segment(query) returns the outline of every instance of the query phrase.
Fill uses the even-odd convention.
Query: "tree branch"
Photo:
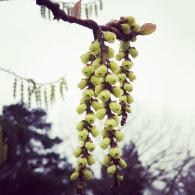
[[[120,32],[117,27],[119,26],[122,21],[124,21],[124,18],[121,18],[118,22],[113,25],[111,24],[113,23],[109,23],[105,25],[98,25],[94,20],[88,19],[82,19],[75,17],[69,15],[65,13],[65,11],[61,9],[59,4],[51,1],[49,0],[36,0],[36,4],[38,5],[47,7],[52,12],[54,16],[54,20],[60,20],[60,19],[66,22],[73,23],[77,24],[90,29],[92,30],[96,39],[101,37],[99,37],[102,31],[109,31],[115,33],[118,39],[121,40],[127,41],[131,39],[133,35],[134,36],[139,35],[139,33],[133,32],[128,33],[130,34],[125,34]],[[101,41],[100,42],[101,44]]]

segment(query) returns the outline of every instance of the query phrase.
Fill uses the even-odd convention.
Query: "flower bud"
[[[122,32],[126,34],[128,34],[130,32],[130,28],[129,24],[121,24]]]
[[[118,131],[115,131],[114,136],[115,134],[115,137],[119,143],[121,141],[124,139],[124,135],[120,130],[116,130]]]
[[[110,149],[109,152],[110,156],[115,159],[118,159],[120,157],[121,153],[119,148],[118,147],[114,147]]]
[[[98,129],[94,126],[91,128],[91,135],[92,133],[93,137],[97,137],[99,134],[99,133]]]
[[[73,173],[72,173],[70,177],[70,178],[72,181],[76,181],[77,180],[79,176],[79,172],[77,171]]]
[[[130,55],[134,58],[136,58],[138,55],[138,51],[135,49],[137,48],[131,47],[129,50]]]
[[[124,89],[129,92],[131,92],[133,89],[132,85],[130,83],[126,82],[125,84],[124,82]]]
[[[101,109],[96,112],[96,117],[100,120],[104,118],[106,113],[106,109],[104,108]]]
[[[103,77],[106,73],[107,71],[107,67],[104,65],[102,65],[98,67],[95,71],[95,76],[99,77]]]
[[[116,84],[117,80],[116,76],[115,76],[112,74],[108,74],[105,79],[106,81],[107,82],[112,85]]]
[[[91,54],[89,53],[85,53],[81,55],[80,58],[83,64],[87,64],[89,62]]]
[[[130,26],[132,27],[134,25],[135,19],[133,16],[130,16],[126,17],[126,18],[129,25]]]
[[[77,84],[78,88],[82,89],[81,90],[85,88],[87,85],[87,80],[86,79],[82,79],[78,84],[78,86]]]
[[[82,158],[78,158],[77,160],[77,164],[79,168],[81,168],[86,167],[84,166],[88,163],[87,162],[86,158],[80,157]]]
[[[83,66],[82,71],[83,75],[88,77],[93,73],[94,69],[91,65],[88,65],[84,67]]]
[[[107,168],[107,172],[109,175],[113,175],[116,171],[116,165],[112,165]]]
[[[107,50],[107,58],[113,58],[114,56],[114,50],[112,48],[108,47]]]
[[[128,74],[128,77],[131,82],[133,82],[136,78],[136,77],[131,70]]]
[[[92,63],[93,68],[96,69],[100,66],[101,60],[100,58],[96,58]]]
[[[85,129],[79,132],[79,138],[81,141],[85,141],[88,136],[88,131]]]
[[[110,156],[106,155],[104,158],[102,164],[103,162],[103,165],[107,167],[110,166],[111,162],[111,160]]]
[[[126,168],[127,167],[127,163],[125,161],[125,159],[124,161],[121,157],[119,160],[119,166],[122,168]]]
[[[112,119],[108,119],[105,123],[105,128],[108,130],[113,130],[113,128],[117,126],[117,124],[116,119],[115,121],[112,117]]]
[[[76,109],[78,114],[82,114],[87,108],[87,105],[84,103],[80,104],[77,108],[78,109]]]
[[[114,88],[113,86],[112,93],[113,93],[115,97],[119,97],[119,98],[123,95],[123,91],[120,87],[116,86]]]
[[[98,96],[99,99],[103,102],[107,102],[109,99],[111,95],[109,91],[107,90],[103,90]]]
[[[90,156],[87,156],[87,162],[89,166],[90,164],[90,166],[94,164],[95,162],[95,161],[92,155],[88,155]]]
[[[129,60],[124,60],[122,63],[122,67],[124,67],[124,69],[129,70],[133,65],[133,63]]]
[[[88,141],[85,143],[85,148],[89,151],[91,152],[95,150],[95,145],[92,143],[94,142]]]
[[[116,39],[116,35],[112,32],[106,31],[108,32],[104,32],[103,36],[105,41],[111,43],[113,43],[115,40]]]
[[[109,64],[109,66],[111,70],[114,74],[118,74],[118,73],[120,69],[118,65],[115,61],[110,61]]]
[[[115,59],[118,61],[121,61],[125,56],[125,52],[121,51],[115,55]]]
[[[111,102],[109,105],[109,107],[113,112],[118,113],[120,112],[121,108],[120,104],[119,104],[116,102]]]
[[[82,151],[83,150],[79,147],[77,147],[74,151],[73,153],[75,157],[79,157],[81,155]]]
[[[88,114],[85,116],[85,120],[90,124],[93,124],[94,123],[96,118],[95,115],[96,114]]]
[[[86,180],[90,180],[92,177],[91,171],[87,169],[84,169],[83,172],[84,177]]]
[[[100,147],[103,149],[107,149],[109,145],[111,140],[110,139],[109,137],[105,137],[100,143]]]

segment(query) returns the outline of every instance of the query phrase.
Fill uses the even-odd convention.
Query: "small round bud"
[[[118,73],[120,69],[118,65],[115,61],[110,61],[109,64],[109,66],[111,70],[114,74],[118,74]]]
[[[124,89],[129,92],[132,92],[133,88],[131,84],[127,82],[125,83],[124,84]]]
[[[80,104],[76,109],[78,114],[82,114],[87,108],[87,105],[84,103]]]
[[[90,124],[93,124],[94,123],[96,118],[95,115],[96,114],[88,114],[85,116],[85,120]]]
[[[102,164],[103,162],[103,165],[107,167],[110,166],[111,162],[111,160],[110,156],[106,155],[104,158]]]
[[[92,76],[90,80],[93,85],[96,86],[101,83],[101,79],[99,77],[93,76]]]
[[[93,100],[91,104],[91,105],[94,109],[95,111],[99,110],[101,106],[100,105],[97,100]]]
[[[123,181],[123,179],[124,179],[122,174],[117,173],[117,177],[116,175],[118,181]]]
[[[79,131],[81,131],[84,127],[84,122],[82,121],[80,122],[76,125],[76,129]]]
[[[136,78],[136,76],[132,73],[134,72],[130,71],[127,76],[128,76],[129,79],[132,83]]]
[[[109,105],[110,108],[113,112],[118,113],[120,112],[121,108],[120,104],[119,104],[116,102],[111,102]]]
[[[114,147],[110,149],[109,152],[110,156],[115,159],[118,159],[120,157],[121,153],[119,148],[118,147]]]
[[[88,101],[93,95],[94,97],[94,91],[91,89],[85,89],[83,92],[84,99],[85,97]]]
[[[106,81],[107,82],[112,85],[116,84],[117,80],[116,76],[115,76],[112,74],[108,74],[105,79]]]
[[[93,68],[96,69],[100,66],[101,60],[100,58],[96,58],[92,63]]]
[[[88,136],[88,131],[85,129],[79,132],[79,138],[81,141],[85,141]]]
[[[103,102],[107,102],[109,99],[111,95],[109,91],[107,90],[103,90],[98,96],[99,99]]]
[[[90,156],[87,156],[87,162],[89,166],[90,164],[90,166],[94,164],[95,162],[95,161],[92,155],[88,155]]]
[[[137,32],[139,32],[141,30],[140,26],[136,23],[134,23],[133,28],[134,26],[134,31]]]
[[[112,48],[108,47],[107,50],[107,58],[113,58],[114,56],[114,50]]]
[[[121,28],[123,33],[128,34],[130,32],[130,28],[129,24],[121,24]]]
[[[87,64],[90,60],[90,58],[91,54],[89,53],[85,53],[81,55],[80,58],[83,64]]]
[[[112,165],[107,168],[107,172],[109,175],[113,175],[116,171],[116,165]]]
[[[116,35],[112,32],[106,31],[108,32],[104,32],[103,36],[105,41],[111,43],[113,43],[115,40],[116,39]]]
[[[125,105],[125,110],[126,112],[131,113],[131,109],[129,105]]]
[[[87,169],[84,169],[83,172],[84,177],[86,180],[90,180],[92,177],[91,171]]]
[[[77,84],[78,88],[82,89],[81,90],[85,88],[87,85],[87,80],[86,79],[82,79],[78,84],[78,86]]]
[[[120,51],[120,52],[116,54],[115,58],[117,61],[121,61],[125,56],[125,52]]]
[[[125,161],[125,159],[124,161],[121,157],[119,160],[119,166],[122,168],[126,168],[127,167],[127,163]]]
[[[127,103],[130,104],[133,102],[133,97],[129,94],[127,97]]]
[[[99,41],[95,40],[97,41],[95,41],[90,45],[89,50],[93,55],[96,55],[100,53],[100,45]]]
[[[102,65],[98,67],[95,71],[95,76],[99,77],[103,77],[106,73],[107,71],[107,67],[104,65]]]
[[[76,181],[77,180],[79,176],[79,172],[77,171],[73,173],[72,173],[70,177],[70,178],[72,181]]]
[[[100,120],[104,118],[106,113],[106,109],[104,108],[102,108],[96,112],[96,117]]]
[[[91,129],[91,134],[95,137],[97,137],[99,135],[99,131],[98,130],[94,125]]]
[[[95,145],[92,143],[94,142],[88,141],[85,143],[85,148],[89,151],[91,152],[95,150]]]
[[[107,130],[113,130],[113,128],[117,126],[117,124],[116,119],[115,121],[112,117],[112,119],[108,119],[105,123],[105,125],[104,125]]]
[[[81,155],[82,151],[83,150],[79,147],[77,147],[74,151],[73,153],[76,158],[77,158]]]
[[[88,77],[89,76],[93,73],[94,69],[91,65],[88,65],[84,67],[83,66],[82,71],[83,75]]]
[[[130,45],[129,41],[121,41],[120,44],[120,51],[127,51],[125,50],[129,49]]]
[[[132,69],[133,63],[129,60],[124,60],[122,63],[122,67],[127,70],[129,70],[131,67]]]
[[[113,93],[115,97],[119,97],[119,98],[123,95],[123,91],[120,87],[116,86],[115,85],[112,89],[112,93]]]
[[[126,17],[126,18],[129,25],[130,26],[132,27],[133,26],[135,22],[135,18],[133,16],[130,16]]]
[[[119,101],[124,103],[127,102],[127,97],[124,95],[120,97],[119,100]]]
[[[132,57],[135,58],[138,56],[138,51],[136,50],[137,49],[133,47],[129,49],[129,52]]]
[[[118,131],[115,131],[114,135],[118,142],[122,141],[124,139],[124,135],[120,130],[116,130]]]
[[[107,149],[109,145],[111,140],[110,139],[109,137],[105,137],[100,143],[100,147],[103,149]]]
[[[95,94],[98,95],[103,89],[103,85],[102,84],[98,84],[95,88]]]
[[[84,166],[88,163],[87,162],[86,158],[80,157],[82,158],[78,158],[77,160],[77,164],[79,168],[81,168],[86,167]]]
[[[120,83],[124,82],[126,78],[126,74],[124,73],[120,73],[122,74],[118,74],[118,79]]]

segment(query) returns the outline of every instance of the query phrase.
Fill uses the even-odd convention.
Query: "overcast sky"
[[[195,25],[194,21],[195,17],[195,0],[104,0],[104,9],[98,16],[97,23],[104,24],[112,19],[117,19],[121,16],[125,16],[134,15],[140,25],[147,22],[154,22],[157,26],[157,31],[150,36],[139,37],[135,45],[141,55],[134,62],[135,65],[133,69],[138,78],[135,82],[133,95],[135,100],[134,108],[134,114],[138,115],[141,110],[136,108],[137,105],[146,110],[146,117],[150,112],[157,116],[165,111],[169,115],[173,115],[173,121],[177,118],[181,123],[192,124],[195,117],[195,58]],[[51,81],[65,74],[67,75],[69,90],[66,94],[66,103],[58,102],[55,107],[50,110],[52,120],[59,126],[65,128],[69,127],[74,132],[74,122],[78,117],[75,112],[75,108],[79,101],[81,93],[76,86],[82,76],[80,71],[83,65],[80,61],[80,55],[87,51],[89,45],[93,38],[91,31],[75,24],[67,24],[63,22],[52,22],[45,20],[40,17],[39,8],[34,1],[19,0],[11,2],[0,2],[0,66],[11,70],[22,76],[31,77],[40,82]],[[12,96],[11,85],[14,78],[0,71],[0,106],[14,102]],[[113,46],[116,48],[118,43]]]

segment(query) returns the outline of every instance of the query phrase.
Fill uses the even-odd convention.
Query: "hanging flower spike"
[[[96,117],[95,112],[99,110],[101,106],[98,101],[95,91],[96,87],[101,83],[101,79],[99,76],[100,75],[104,74],[104,70],[102,68],[100,56],[101,56],[100,44],[98,40],[96,40],[89,46],[89,51],[81,56],[81,62],[86,65],[82,68],[82,72],[85,77],[78,83],[78,87],[83,90],[81,99],[79,104],[76,109],[78,114],[82,114],[85,113],[83,120],[78,123],[76,127],[78,131],[78,135],[80,142],[80,146],[77,147],[74,152],[74,155],[77,159],[77,165],[74,171],[71,175],[71,180],[78,181],[76,190],[77,194],[82,194],[84,190],[86,181],[92,178],[92,173],[89,167],[95,163],[92,153],[95,149],[95,145],[93,142],[92,138],[98,136],[99,132],[94,124]],[[98,71],[98,77],[97,74],[97,70]]]

